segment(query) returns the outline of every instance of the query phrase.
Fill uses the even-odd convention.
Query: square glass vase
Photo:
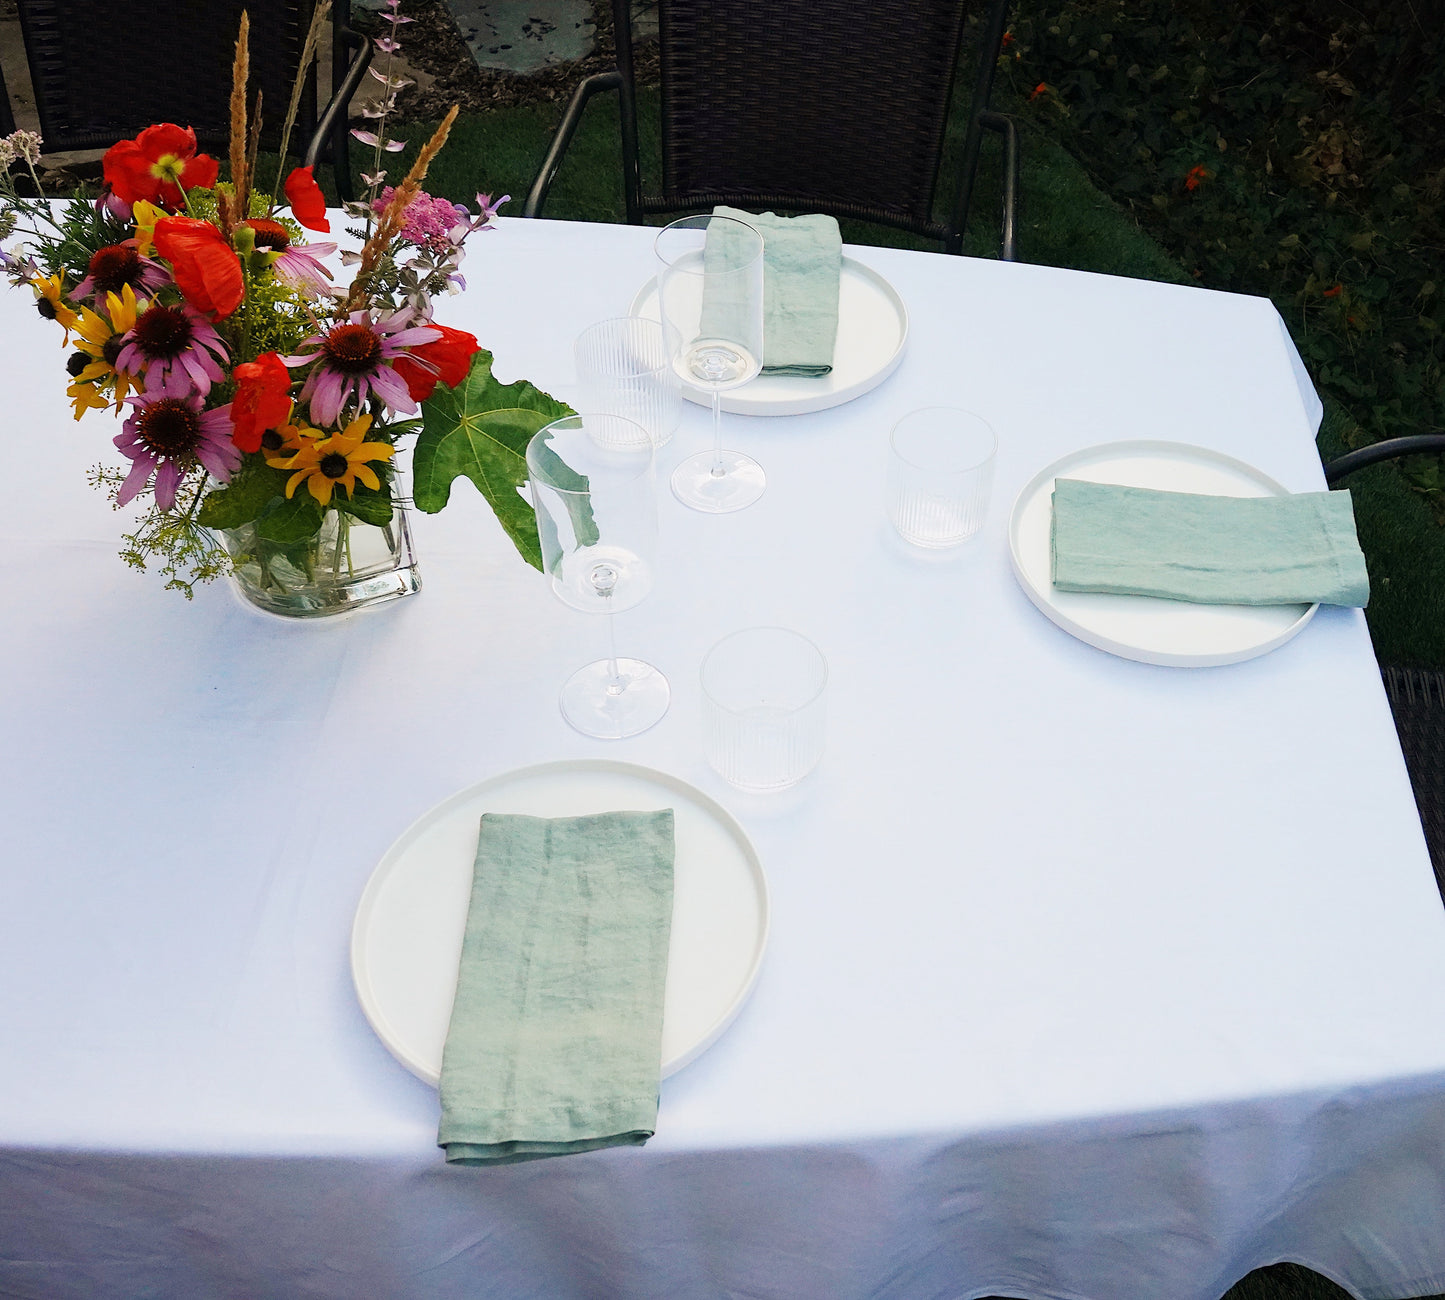
[[[260,536],[254,523],[218,532],[233,563],[232,581],[239,594],[253,606],[276,615],[293,618],[318,618],[372,607],[418,593],[421,587],[406,506],[394,498],[392,519],[385,525],[371,525],[334,508],[326,511],[319,532],[301,542],[279,543]]]

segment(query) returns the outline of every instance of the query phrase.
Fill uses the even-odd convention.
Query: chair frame
[[[1407,455],[1425,453],[1445,453],[1445,433],[1432,433],[1388,439],[1342,455],[1323,466],[1327,485],[1332,487],[1342,478],[1358,469]]]
[[[810,209],[876,222],[942,240],[945,253],[961,253],[985,130],[1002,135],[1004,154],[1003,208],[1001,260],[1015,261],[1019,154],[1017,126],[1012,119],[988,108],[1010,0],[989,0],[967,130],[961,155],[962,173],[947,221],[922,223],[884,214],[863,205],[810,203]],[[613,0],[617,68],[588,76],[575,90],[528,196],[522,215],[540,217],[554,178],[589,101],[599,93],[619,92],[626,215],[630,224],[642,224],[647,214],[675,212],[722,203],[795,207],[789,195],[739,195],[727,193],[688,196],[682,203],[671,197],[644,195],[641,179],[629,0]]]

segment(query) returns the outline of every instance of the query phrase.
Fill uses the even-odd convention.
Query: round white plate
[[[1186,667],[1215,666],[1243,661],[1271,651],[1297,635],[1313,616],[1318,605],[1256,606],[1210,606],[1150,597],[1055,591],[1051,578],[1052,491],[1056,477],[1200,494],[1250,497],[1288,494],[1283,486],[1248,464],[1204,448],[1160,441],[1133,441],[1102,445],[1072,453],[1039,472],[1019,494],[1010,516],[1009,537],[1014,571],[1028,597],[1053,622],[1090,645],[1139,662]]]
[[[695,1059],[720,1036],[736,1016],[755,983],[767,938],[769,919],[768,888],[757,855],[741,826],[717,803],[684,781],[651,769],[609,760],[574,760],[529,767],[494,777],[456,793],[420,817],[387,851],[365,886],[354,920],[351,948],[352,977],[364,1014],[387,1049],[412,1073],[435,1087],[439,1078],[468,908],[480,818],[484,811],[567,817],[616,810],[675,810],[674,902],[662,1030],[662,1076],[670,1075]]]
[[[908,334],[908,311],[895,289],[876,271],[844,255],[840,277],[839,322],[832,373],[822,378],[762,375],[739,388],[721,393],[721,409],[734,413],[771,416],[819,411],[843,404],[881,384],[900,364]],[[633,300],[628,314],[659,319],[656,279],[646,283]],[[712,392],[684,384],[683,396],[700,405],[711,407]]]

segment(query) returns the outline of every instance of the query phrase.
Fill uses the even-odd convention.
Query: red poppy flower
[[[1037,99],[1048,92],[1049,88],[1046,82],[1040,82],[1034,89],[1028,98],[1032,101]]]
[[[1001,38],[1001,49],[1005,49],[1014,42],[1014,36],[1010,31],[1006,31]]]
[[[289,421],[292,407],[290,392],[292,380],[289,370],[276,352],[261,354],[255,361],[237,365],[232,373],[238,385],[230,408],[233,424],[232,441],[242,452],[255,452],[261,449],[263,434]]]
[[[290,173],[285,183],[285,193],[293,215],[300,224],[310,230],[326,233],[330,231],[329,221],[326,215],[326,205],[323,193],[313,177],[312,167],[298,167]]]
[[[234,312],[244,298],[244,282],[238,256],[219,230],[209,222],[180,216],[167,216],[157,222],[154,235],[155,248],[171,266],[176,283],[185,298],[195,309],[220,320]]]
[[[434,324],[430,327],[441,330],[442,338],[412,348],[393,359],[393,368],[406,382],[410,396],[416,401],[425,401],[431,396],[438,381],[455,388],[468,374],[472,357],[479,349],[479,343],[471,333]]]
[[[129,205],[144,200],[172,210],[184,206],[182,188],[211,187],[216,183],[219,165],[216,159],[196,152],[196,140],[193,130],[164,122],[147,128],[134,140],[119,141],[106,152],[103,162],[105,180],[115,196]]]
[[[1211,175],[1203,165],[1196,165],[1189,170],[1184,181],[1184,188],[1189,191],[1196,189],[1203,180]]]
[[[1339,283],[1330,288],[1322,291],[1322,296],[1326,298],[1333,298],[1339,296],[1342,292],[1343,286]]]

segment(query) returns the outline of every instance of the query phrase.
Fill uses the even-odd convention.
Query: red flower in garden
[[[211,222],[179,216],[168,216],[157,222],[154,235],[155,248],[171,265],[176,284],[192,307],[217,319],[229,316],[240,304],[244,296],[244,280],[237,255],[220,231]]]
[[[1005,49],[1014,42],[1014,35],[1010,32],[1006,31],[1001,38],[1001,49]]]
[[[103,162],[105,180],[115,196],[129,205],[143,199],[173,211],[184,204],[182,189],[214,186],[220,168],[216,159],[197,152],[194,131],[168,122],[145,128],[136,139],[118,142],[106,152]]]
[[[1206,179],[1212,174],[1201,164],[1191,168],[1187,174],[1184,183],[1184,188],[1188,191],[1193,191]]]
[[[446,326],[432,325],[443,334],[440,339],[413,347],[393,361],[393,368],[406,382],[410,396],[416,401],[425,401],[431,396],[438,381],[455,388],[468,374],[472,357],[479,349],[478,341],[472,334]]]
[[[300,224],[310,230],[329,233],[330,227],[323,193],[314,179],[311,167],[298,167],[290,173],[285,183],[285,193],[293,215]]]
[[[1040,82],[1034,89],[1029,97],[1030,101],[1035,100],[1041,96],[1048,92],[1049,88],[1046,82]]]
[[[237,365],[232,372],[238,386],[230,408],[233,424],[232,441],[243,452],[255,452],[261,449],[264,434],[288,422],[292,407],[290,392],[292,380],[289,370],[275,352],[261,354],[255,361]]]
[[[1336,284],[1330,288],[1322,291],[1322,296],[1326,298],[1333,298],[1339,296],[1342,292],[1343,286],[1340,284]]]

